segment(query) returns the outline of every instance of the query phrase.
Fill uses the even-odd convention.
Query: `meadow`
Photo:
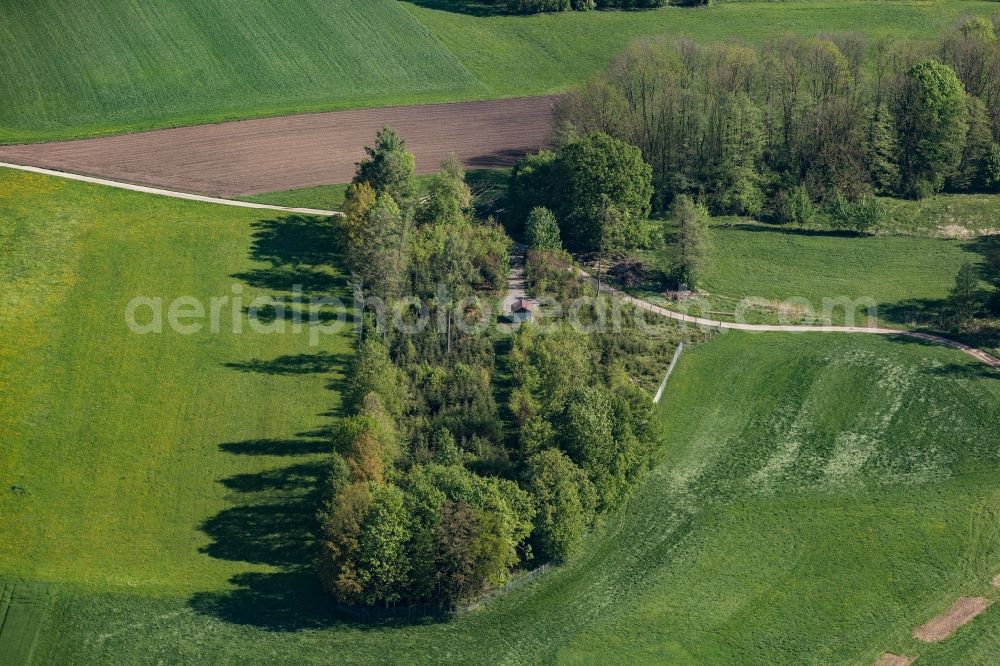
[[[636,38],[659,35],[686,36],[705,41],[733,38],[758,39],[784,30],[806,33],[849,31],[928,38],[966,13],[996,13],[995,2],[964,0],[950,2],[835,0],[776,2],[728,2],[697,10],[671,7],[643,12],[575,12],[530,16],[481,15],[475,5],[445,0],[368,0],[309,0],[287,7],[258,1],[214,0],[199,3],[102,0],[81,5],[46,1],[0,5],[0,98],[0,143],[39,141],[310,111],[543,94],[562,91],[602,70],[615,54]]]
[[[324,229],[315,219],[263,220],[256,214],[2,171],[4,218],[18,229],[0,243],[5,290],[0,359],[5,395],[0,578],[50,584],[42,614],[34,613],[33,663],[385,663],[590,663],[597,659],[646,663],[868,663],[884,650],[918,651],[924,664],[988,664],[1000,647],[997,614],[991,610],[941,646],[915,646],[908,632],[963,593],[999,595],[988,586],[1000,555],[997,439],[1000,435],[1000,381],[971,359],[949,350],[889,339],[859,336],[724,334],[684,355],[661,404],[666,444],[662,459],[624,509],[597,526],[586,542],[585,556],[450,622],[415,618],[385,625],[364,625],[334,612],[308,568],[317,485],[348,346],[347,337],[331,337],[317,350],[295,335],[133,335],[122,323],[123,304],[136,294],[225,294],[241,283],[245,294],[288,295],[287,287],[299,279],[311,289],[339,289],[342,279],[316,256]],[[0,630],[0,651],[27,632],[22,623]]]
[[[844,323],[846,316],[842,303],[825,314],[824,299],[869,299],[876,304],[879,322],[893,326],[911,327],[929,323],[936,312],[942,308],[960,267],[966,262],[983,267],[987,240],[983,237],[952,239],[917,234],[864,236],[818,228],[786,228],[731,218],[715,218],[709,233],[710,252],[702,290],[707,295],[704,300],[672,305],[716,319],[733,320],[738,312],[750,323],[811,323]],[[647,255],[652,264],[669,272],[676,261],[676,244]],[[666,304],[659,284],[650,283],[634,290],[650,300]],[[857,309],[856,324],[867,324],[867,306]]]
[[[0,433],[1,516],[0,575],[13,579],[182,594],[221,587],[234,574],[272,571],[291,553],[305,552],[309,539],[298,511],[312,512],[311,496],[329,448],[326,430],[340,403],[338,388],[352,349],[347,332],[321,336],[311,345],[308,315],[299,332],[272,305],[291,297],[294,284],[302,285],[304,299],[315,293],[340,294],[343,284],[338,272],[325,266],[335,246],[328,223],[314,218],[261,216],[260,212],[162,198],[0,169],[0,285]],[[207,320],[200,332],[184,335],[168,327],[170,302],[181,296],[195,299],[207,309],[212,298],[224,298],[216,333]],[[126,324],[126,306],[136,296],[163,299],[164,333],[135,334]],[[138,323],[152,322],[154,308],[142,305],[134,316]],[[246,310],[259,295],[262,307],[252,323]],[[329,307],[318,313],[323,323],[337,314]],[[260,334],[252,326],[276,324]]]

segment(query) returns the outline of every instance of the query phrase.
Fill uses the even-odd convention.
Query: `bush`
[[[781,188],[773,195],[771,205],[771,220],[777,223],[804,226],[810,223],[815,216],[815,208],[807,188],[803,185],[799,185],[789,188]]]
[[[833,200],[829,207],[829,213],[831,226],[837,229],[853,230],[862,233],[874,234],[885,227],[888,220],[888,210],[885,204],[879,199],[873,196],[863,196],[855,201],[851,201],[839,194]]]

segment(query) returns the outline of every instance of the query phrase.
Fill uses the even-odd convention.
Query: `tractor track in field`
[[[549,144],[552,136],[552,110],[556,97],[546,96],[482,101],[313,113],[210,124],[61,142],[0,146],[0,162],[44,168],[181,192],[225,198],[347,182],[354,176],[356,162],[365,157],[363,146],[372,144],[377,131],[388,124],[398,131],[416,157],[418,175],[436,172],[445,156],[456,152],[468,169],[512,166],[518,158]]]

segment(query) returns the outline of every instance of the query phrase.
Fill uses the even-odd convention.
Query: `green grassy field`
[[[255,333],[244,310],[256,296],[286,298],[293,284],[303,284],[304,293],[340,293],[341,278],[319,264],[334,245],[330,226],[309,217],[261,218],[260,212],[173,200],[0,169],[0,440],[0,577],[184,595],[197,590],[217,589],[235,574],[276,571],[307,555],[311,492],[328,448],[323,431],[339,404],[338,381],[352,351],[346,333],[324,336],[311,346],[308,318],[299,333],[286,321],[286,332]],[[168,327],[168,304],[180,296],[194,297],[208,309],[212,297],[230,297],[220,310],[218,331],[183,335]],[[126,305],[137,296],[163,299],[164,333],[140,335],[126,327]],[[151,321],[150,308],[141,308],[135,319]],[[254,324],[268,320],[266,307]]]
[[[45,0],[37,2],[11,2],[0,4],[0,99],[0,143],[46,140],[307,111],[540,94],[561,91],[603,69],[615,54],[637,37],[656,35],[690,36],[700,40],[759,37],[781,31],[816,32],[857,31],[929,38],[967,12],[996,13],[996,3],[966,0],[943,2],[846,0],[720,3],[705,9],[668,8],[639,12],[578,12],[533,16],[483,16],[457,11],[448,0],[325,0],[307,0],[289,5],[231,0],[179,1],[98,0],[84,4]]]
[[[451,622],[406,622],[385,626],[360,625],[334,614],[306,566],[321,432],[337,402],[335,383],[345,340],[330,339],[322,357],[294,336],[130,337],[122,332],[122,303],[136,293],[227,293],[236,274],[248,292],[281,292],[295,272],[309,270],[314,287],[335,278],[317,274],[308,253],[317,243],[294,225],[294,244],[247,212],[161,199],[2,171],[5,215],[19,229],[0,244],[6,284],[18,284],[17,317],[3,316],[3,360],[5,433],[0,539],[0,576],[56,582],[57,593],[39,627],[35,663],[207,663],[230,664],[425,663],[709,663],[868,664],[885,649],[920,653],[923,664],[989,664],[1000,649],[995,608],[940,647],[915,646],[908,632],[964,593],[1000,596],[987,582],[1000,566],[999,488],[1000,381],[969,358],[949,350],[873,337],[726,334],[685,354],[661,405],[668,443],[662,461],[619,514],[609,517],[587,541],[584,557]],[[31,204],[52,201],[46,213]]]
[[[5,45],[0,55],[0,143],[122,131],[332,108],[372,106],[481,96],[489,92],[434,35],[395,0],[305,0],[291,4],[234,0],[210,0],[196,3],[162,0],[152,3],[135,0],[97,0],[83,4],[46,0],[39,2],[11,2],[0,5],[0,35]]]
[[[906,326],[923,324],[936,308],[941,308],[961,265],[967,261],[980,265],[984,264],[985,239],[948,239],[914,235],[851,236],[823,230],[791,229],[721,218],[712,226],[710,257],[702,290],[708,294],[707,301],[693,303],[689,309],[717,319],[732,320],[738,311],[751,323],[778,323],[781,317],[788,323],[808,323],[815,316],[816,320],[843,323],[845,316],[843,304],[826,311],[823,299],[870,299],[875,302],[881,323]],[[674,264],[674,245],[654,255],[652,259],[666,268]],[[637,289],[650,300],[664,302],[657,287]],[[867,323],[867,309],[858,309],[857,324]],[[756,299],[753,306],[739,304],[746,299]],[[788,310],[782,310],[780,304],[788,301]]]

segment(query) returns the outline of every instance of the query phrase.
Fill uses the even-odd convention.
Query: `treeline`
[[[575,11],[586,11],[598,9],[612,9],[631,10],[652,9],[672,5],[692,7],[697,6],[705,6],[710,4],[710,0],[486,0],[491,4],[504,6],[508,12],[518,14],[533,14],[546,12]]]
[[[597,9],[646,9],[662,7],[670,4],[669,0],[493,0],[491,4],[504,5],[509,13],[532,14],[545,12],[574,11],[585,11]],[[709,0],[679,0],[673,4],[692,5],[707,5]]]
[[[457,159],[448,160],[419,198],[413,194],[413,158],[398,135],[388,129],[380,132],[348,191],[339,226],[355,291],[368,304],[345,404],[349,415],[340,420],[322,514],[318,570],[325,589],[348,605],[430,604],[450,608],[504,583],[518,566],[570,557],[600,509],[614,506],[628,491],[659,445],[649,392],[627,375],[635,365],[628,337],[588,336],[563,326],[551,334],[529,327],[517,334],[511,354],[515,385],[506,408],[517,416],[515,434],[502,421],[495,375],[495,325],[473,326],[506,286],[511,241],[496,223],[474,219],[470,194]]]
[[[943,190],[958,192],[995,191],[1000,187],[1000,51],[993,22],[977,16],[965,19],[931,46],[888,38],[870,39],[853,34],[812,37],[780,35],[753,46],[736,42],[702,45],[689,41],[642,41],[620,54],[605,73],[562,100],[556,109],[562,137],[600,132],[638,147],[652,169],[653,209],[665,212],[679,194],[690,194],[716,214],[748,215],[777,222],[807,222],[818,205],[825,206],[840,226],[870,226],[884,216],[872,194],[921,198]]]

